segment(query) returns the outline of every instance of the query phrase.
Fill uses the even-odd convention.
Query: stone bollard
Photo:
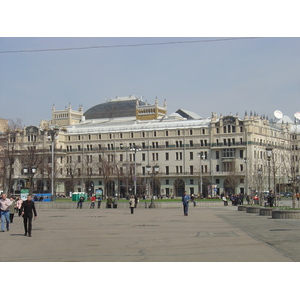
[[[270,208],[260,208],[259,213],[259,215],[266,216],[272,216],[272,211],[276,208],[272,208],[272,207]]]
[[[243,205],[239,205],[238,207],[238,211],[246,211],[247,206]]]
[[[300,210],[273,210],[272,213],[272,219],[300,219]]]
[[[258,215],[260,208],[261,207],[250,206],[249,205],[246,209],[246,213],[257,213]]]

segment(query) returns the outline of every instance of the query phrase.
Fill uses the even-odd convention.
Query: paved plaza
[[[33,222],[32,237],[24,237],[22,218],[15,215],[14,221],[9,232],[0,233],[1,245],[1,252],[0,261],[5,262],[285,262],[300,261],[300,220],[275,220],[268,216],[261,216],[240,211],[234,205],[213,207],[190,207],[188,216],[183,216],[183,208],[163,208],[147,209],[141,206],[135,210],[134,215],[130,214],[129,208],[107,209],[103,207],[99,209],[38,209],[38,219]]]

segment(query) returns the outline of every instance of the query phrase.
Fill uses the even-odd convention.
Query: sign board
[[[103,194],[103,190],[101,189],[97,189],[95,192],[96,199],[99,199],[99,197],[102,201]]]
[[[29,195],[29,189],[21,189],[20,193],[20,197],[22,201],[27,200],[27,196]]]

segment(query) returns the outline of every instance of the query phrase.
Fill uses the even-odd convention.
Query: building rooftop
[[[136,116],[136,109],[137,101],[139,106],[147,105],[147,103],[135,96],[131,96],[127,97],[117,97],[108,101],[104,103],[98,104],[94,106],[87,110],[84,114],[86,120],[108,118],[113,119],[111,118],[129,117]]]

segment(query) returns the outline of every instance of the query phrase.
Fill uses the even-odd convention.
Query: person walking
[[[193,203],[195,208],[196,204],[195,197],[193,193],[191,196],[191,200]]]
[[[18,213],[19,218],[21,215],[21,209],[23,201],[20,197],[17,197],[16,201],[16,205]]]
[[[13,223],[14,215],[16,207],[16,202],[14,198],[15,197],[11,197],[10,199],[11,203],[11,205],[9,209],[10,211],[10,216],[9,214],[10,219],[10,223]]]
[[[189,203],[190,197],[191,196],[187,195],[186,191],[185,191],[182,197],[183,206],[184,216],[188,216],[188,205]]]
[[[132,195],[129,200],[129,202],[131,213],[132,215],[134,213],[135,203],[135,199],[133,195]]]
[[[32,226],[32,222],[33,214],[34,212],[34,219],[38,218],[37,217],[37,213],[36,211],[34,201],[33,203],[31,195],[28,195],[26,200],[22,203],[22,207],[21,208],[23,219],[24,225],[24,229],[25,231],[24,236],[26,236],[28,232],[28,236],[31,237]]]
[[[100,209],[101,204],[102,200],[102,196],[99,196],[98,199],[98,209]]]
[[[6,221],[6,227],[7,231],[9,231],[9,227],[10,219],[9,221],[10,208],[11,204],[12,204],[10,200],[6,198],[6,194],[2,194],[2,199],[0,200],[1,218],[1,232],[3,232],[5,231],[5,227],[4,224]]]
[[[270,207],[273,207],[275,197],[272,190],[270,190],[268,197],[267,195],[267,200],[269,204]]]
[[[139,203],[139,197],[138,199],[137,195],[134,196],[135,202],[135,206],[133,207],[137,208],[137,204]]]

